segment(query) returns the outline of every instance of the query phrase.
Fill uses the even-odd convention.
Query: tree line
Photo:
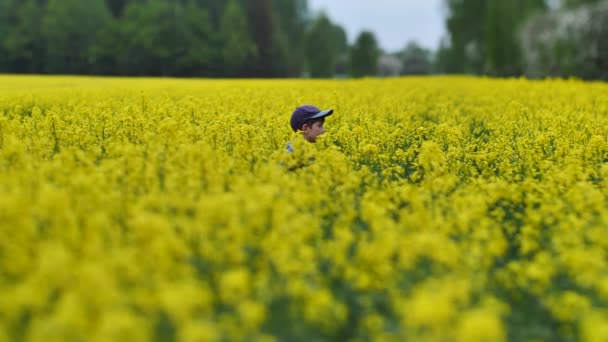
[[[447,33],[437,52],[435,61],[436,71],[446,73],[459,73],[482,74],[494,76],[516,76],[545,77],[549,76],[564,77],[573,76],[589,79],[608,79],[608,41],[605,37],[608,33],[608,0],[564,0],[560,1],[532,0],[444,0],[447,11],[446,24]]]
[[[495,76],[562,77],[574,76],[589,79],[608,79],[608,40],[602,37],[608,36],[608,0],[444,0],[446,34],[435,52],[424,48],[414,41],[408,42],[401,51],[388,53],[381,50],[372,31],[360,32],[353,43],[349,43],[345,30],[324,13],[313,13],[305,0],[0,0],[0,73],[94,74],[99,75],[222,77],[350,77],[440,73],[475,74]]]
[[[306,0],[49,0],[0,0],[0,72],[22,73],[77,74],[148,76],[255,77],[299,77],[305,75],[316,77],[332,77],[336,74],[348,74],[354,76],[375,75],[378,49],[374,33],[362,31],[353,46],[349,46],[345,30],[324,14],[311,13]]]

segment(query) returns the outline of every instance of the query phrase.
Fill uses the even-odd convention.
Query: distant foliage
[[[184,76],[227,77],[299,77],[307,72],[307,67],[318,65],[310,51],[316,48],[316,41],[308,40],[317,18],[309,11],[307,0],[144,0],[94,0],[88,1],[64,0],[0,0],[0,73],[25,73]],[[337,72],[336,58],[343,56],[349,48],[343,28],[333,22],[326,32],[321,32],[321,36],[330,40],[325,51],[331,55],[323,77],[332,77]]]
[[[375,76],[378,70],[378,59],[380,56],[380,50],[375,35],[370,31],[365,31],[360,33],[350,51],[349,72],[352,77]]]
[[[525,74],[531,77],[553,76],[558,77],[576,76],[587,79],[601,79],[608,80],[608,16],[608,2],[604,1],[596,4],[572,8],[545,14],[533,18],[527,22],[522,31],[520,37],[524,50]]]
[[[402,68],[400,73],[406,75],[418,75],[429,74],[433,71],[432,60],[432,54],[430,50],[424,48],[412,40],[406,46],[398,55],[402,63]]]
[[[556,2],[541,0],[516,0],[512,1],[492,0],[445,0],[447,36],[443,39],[437,52],[436,67],[438,72],[482,74],[494,76],[521,76],[539,77],[554,76],[567,77],[572,76],[587,79],[606,79],[608,72],[606,37],[608,18],[606,12],[607,0],[565,0],[558,3],[562,8],[555,9],[548,5]]]
[[[313,22],[311,28],[307,34],[306,39],[308,68],[311,77],[318,78],[332,78],[335,72],[335,66],[338,55],[336,36],[334,35],[333,24],[325,14],[322,14]]]

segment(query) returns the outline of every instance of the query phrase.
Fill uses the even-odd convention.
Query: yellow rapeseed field
[[[535,81],[456,77],[344,80],[202,80],[0,76],[0,341],[526,341],[608,341],[608,84],[568,80]],[[336,109],[326,122],[327,133],[314,145],[289,130],[290,113],[301,103]],[[294,141],[295,153],[286,152],[287,142]]]

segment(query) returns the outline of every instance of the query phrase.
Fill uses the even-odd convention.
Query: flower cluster
[[[445,341],[570,340],[603,341],[608,338],[608,116],[608,85],[574,80],[533,81],[451,77],[319,81],[307,80],[184,80],[1,76],[0,122],[0,340],[44,340],[325,341]],[[295,106],[306,103],[335,109],[318,144],[309,144],[289,129],[289,117]],[[295,152],[285,151],[290,140]]]

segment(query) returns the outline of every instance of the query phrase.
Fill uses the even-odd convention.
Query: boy
[[[333,114],[333,109],[323,110],[311,105],[303,105],[296,108],[291,117],[290,124],[294,132],[302,131],[303,136],[308,142],[315,143],[318,136],[326,132],[323,126],[326,117]],[[293,147],[291,141],[286,148],[290,153],[293,152]]]

